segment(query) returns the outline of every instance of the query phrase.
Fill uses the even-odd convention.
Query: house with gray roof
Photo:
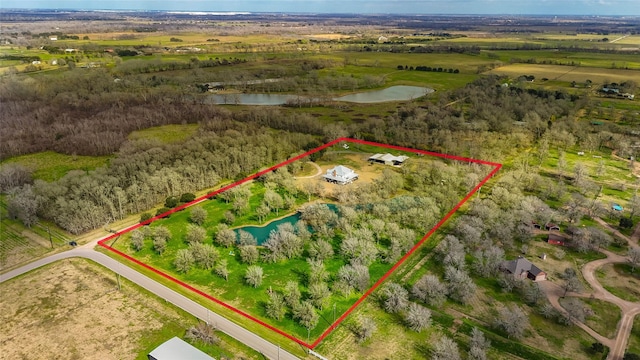
[[[326,181],[343,185],[348,184],[358,179],[358,174],[353,170],[347,167],[340,165],[333,168],[328,169],[325,175],[323,175]]]
[[[547,274],[535,265],[528,260],[521,256],[516,259],[509,261],[505,261],[502,266],[505,272],[512,274],[514,277],[518,278],[523,279],[527,278],[534,281],[541,281],[546,280]]]
[[[148,360],[182,360],[186,359],[193,360],[215,360],[215,359],[177,337],[174,337],[160,345],[148,354]]]

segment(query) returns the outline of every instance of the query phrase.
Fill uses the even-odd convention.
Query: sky
[[[404,14],[496,14],[535,15],[625,15],[640,16],[640,0],[172,0],[13,0],[0,0],[0,8],[62,9],[109,10],[159,10],[225,12],[279,12],[384,14],[389,13]]]

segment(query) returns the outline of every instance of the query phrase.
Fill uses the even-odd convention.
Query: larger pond
[[[359,103],[376,103],[392,101],[405,101],[414,99],[428,94],[434,92],[432,88],[423,87],[398,85],[400,86],[393,86],[380,90],[356,93],[334,98],[333,101],[339,101]],[[278,94],[215,94],[208,97],[206,102],[218,104],[241,105],[282,105],[288,102],[298,100],[302,97],[296,95]]]
[[[258,245],[262,245],[268,238],[271,231],[275,231],[279,225],[286,223],[290,223],[291,225],[295,226],[300,219],[302,215],[298,212],[290,215],[270,222],[262,226],[245,226],[234,229],[237,235],[240,230],[243,230],[249,233],[256,238]],[[333,204],[326,204],[332,211],[337,212],[338,210],[337,206]]]

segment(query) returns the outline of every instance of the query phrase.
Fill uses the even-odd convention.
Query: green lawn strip
[[[640,316],[636,315],[634,319],[633,326],[631,333],[629,337],[629,341],[627,349],[627,352],[635,353],[636,354],[640,354]]]
[[[48,181],[54,181],[59,179],[72,170],[78,170],[89,171],[107,165],[111,156],[83,156],[59,154],[51,151],[18,156],[4,160],[2,163],[17,163],[34,170],[33,178]]]
[[[584,302],[593,310],[594,315],[587,318],[586,325],[587,325],[600,334],[608,338],[612,338],[615,336],[617,325],[621,317],[621,312],[620,308],[613,304],[605,301],[594,299],[589,299]]]
[[[126,261],[125,264],[148,277],[189,298],[199,304],[247,329],[270,342],[280,345],[284,350],[288,351],[297,356],[302,357],[306,354],[305,350],[298,344],[234,312],[204,297],[197,295],[181,286],[159,275],[140,265]],[[103,252],[107,255],[119,261],[123,261],[122,257],[101,247],[97,247],[98,251]]]

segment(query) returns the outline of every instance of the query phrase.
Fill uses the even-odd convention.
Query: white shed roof
[[[149,353],[149,359],[162,360],[182,360],[186,359],[193,360],[216,360],[193,346],[177,337],[173,337],[159,346]]]
[[[396,162],[401,163],[407,160],[410,157],[404,155],[398,156],[390,155],[392,154],[388,153],[386,154],[376,154],[372,156],[368,159],[373,160],[374,160],[386,162]]]

